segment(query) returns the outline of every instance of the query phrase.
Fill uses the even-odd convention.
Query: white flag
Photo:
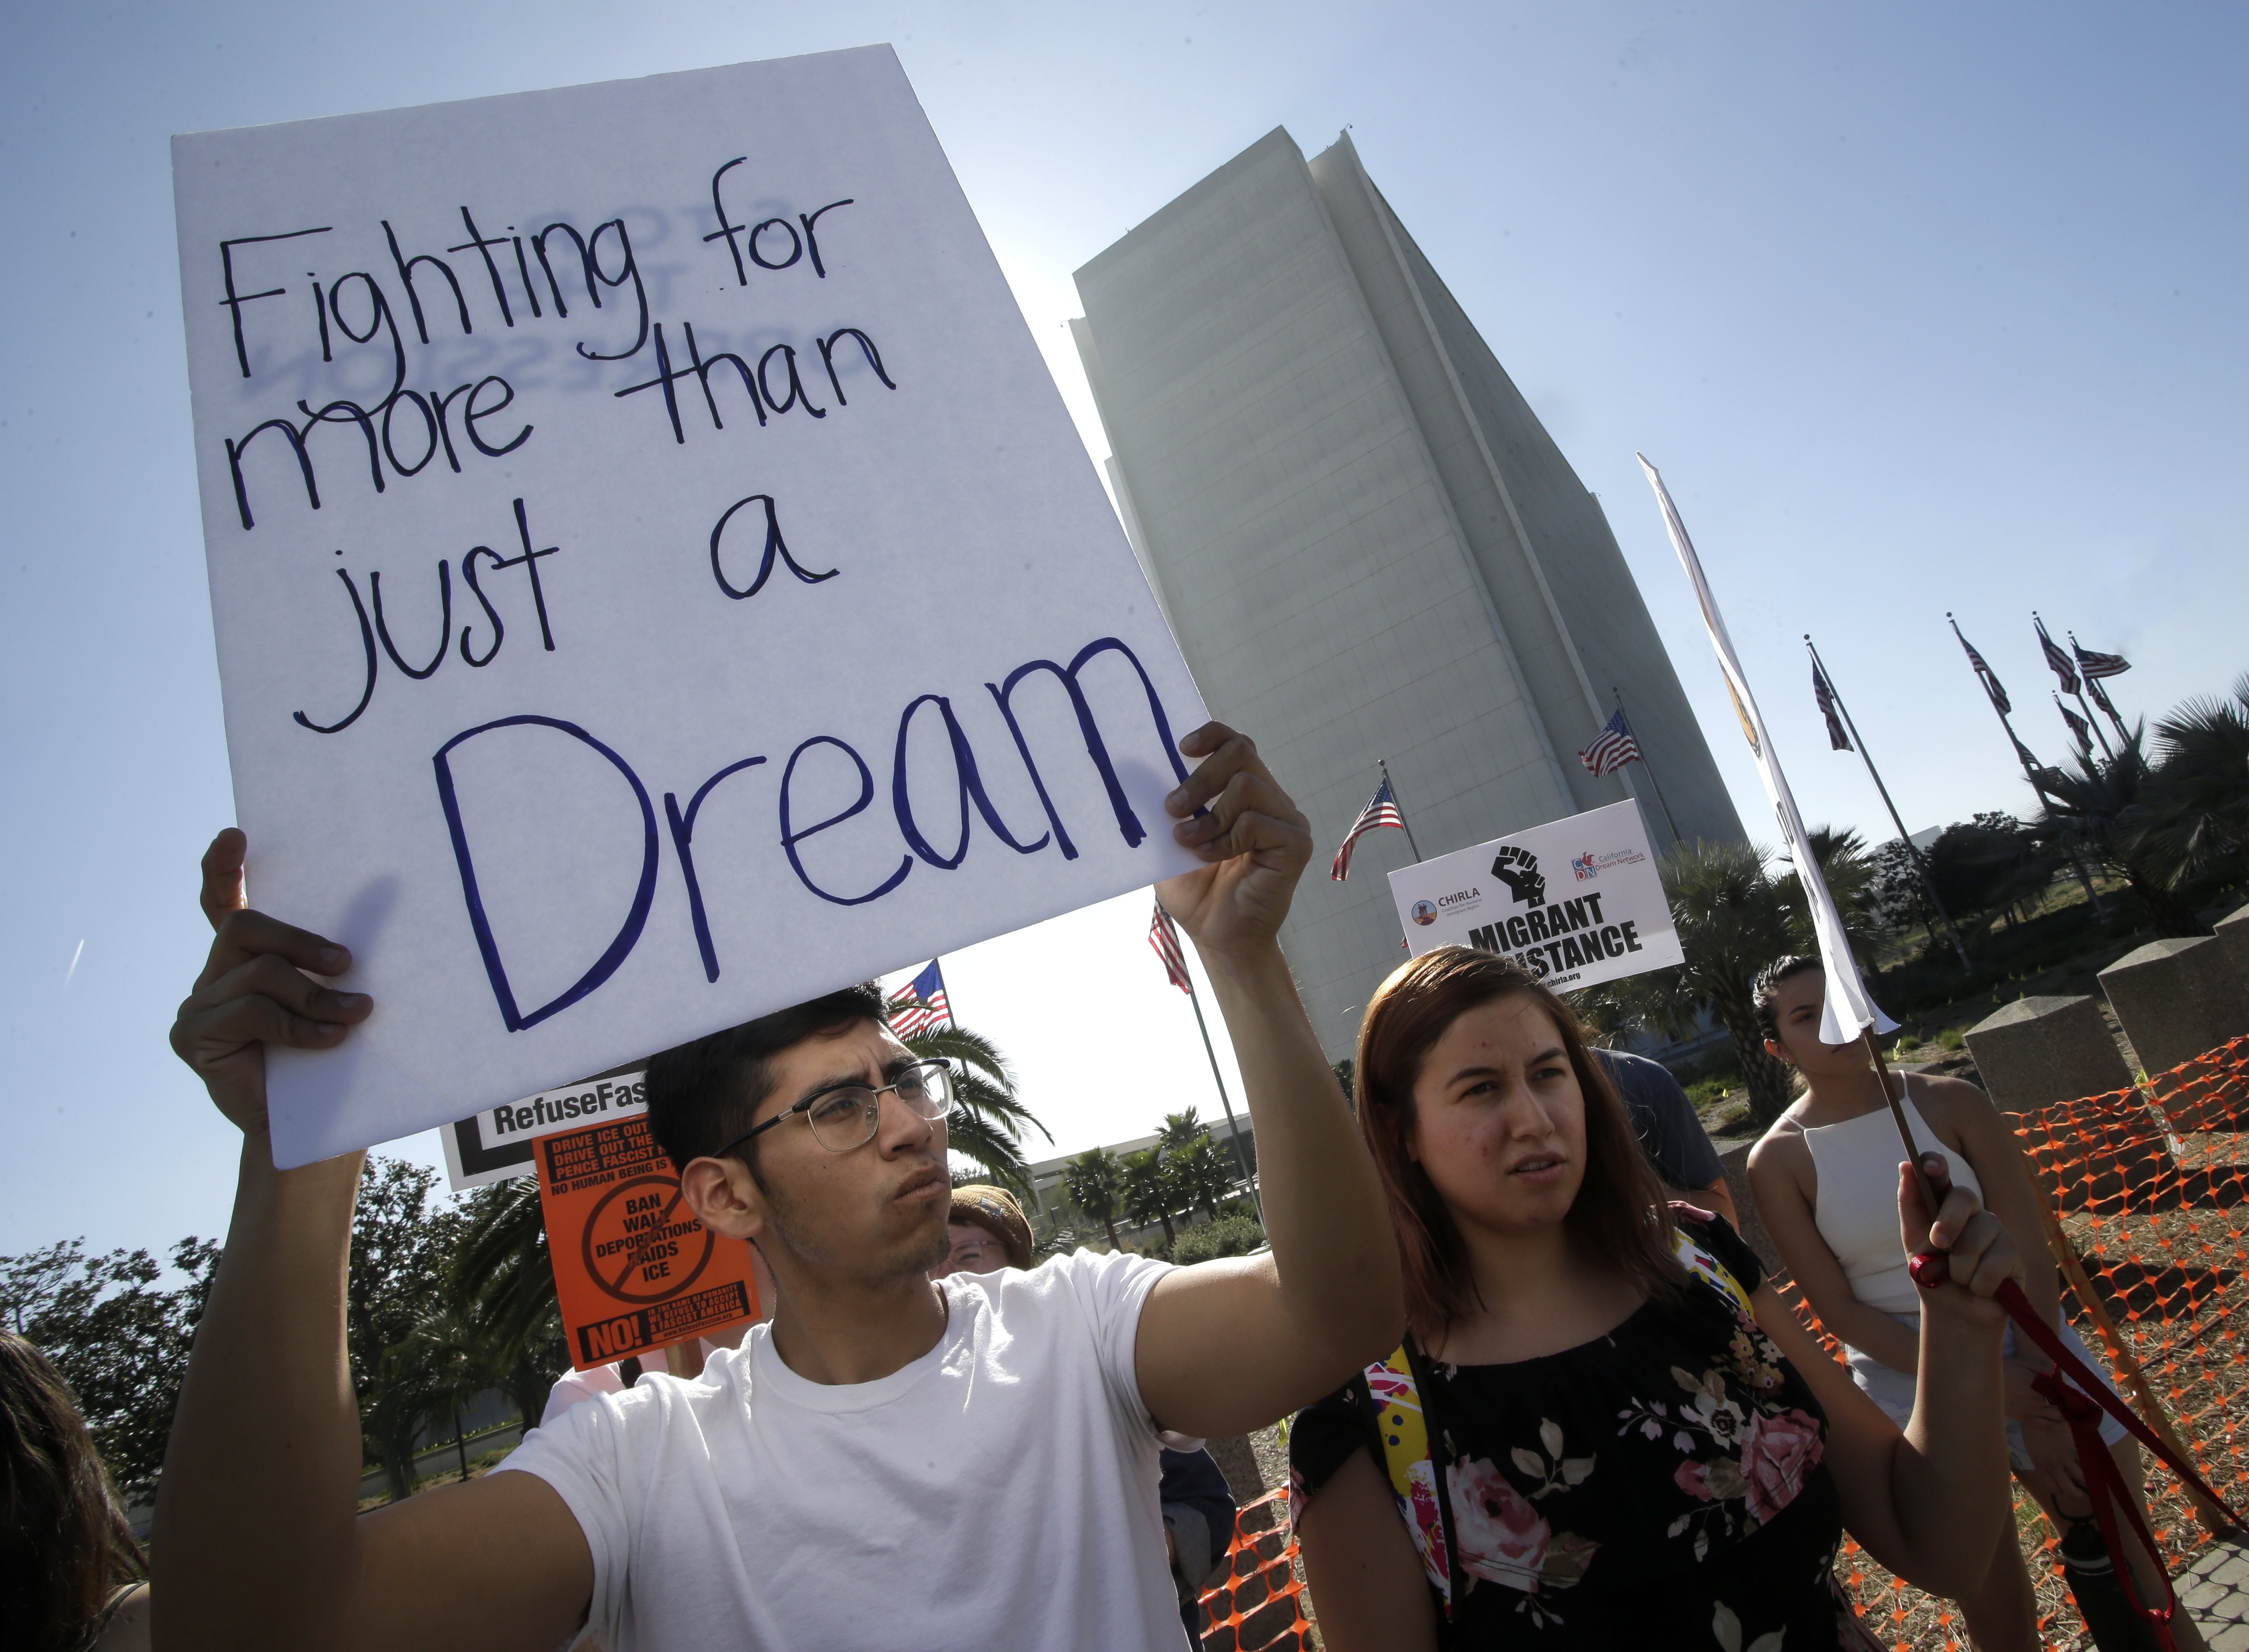
[[[1655,492],[1671,540],[1692,582],[1737,715],[1809,901],[1826,977],[1826,997],[1820,1035],[1823,1043],[1840,1045],[1855,1041],[1870,1024],[1879,1033],[1895,1031],[1897,1025],[1874,1004],[1860,975],[1841,920],[1812,849],[1800,816],[1688,535],[1657,470],[1641,456],[1637,456]]]

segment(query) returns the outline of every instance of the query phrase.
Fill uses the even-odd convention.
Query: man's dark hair
[[[807,1039],[839,1034],[858,1022],[884,1020],[885,1004],[878,986],[870,980],[765,1016],[662,1052],[650,1060],[645,1083],[648,1122],[657,1142],[682,1170],[693,1159],[715,1154],[751,1128],[757,1107],[771,1094],[774,1083],[771,1058]],[[754,1176],[754,1158],[745,1158]]]

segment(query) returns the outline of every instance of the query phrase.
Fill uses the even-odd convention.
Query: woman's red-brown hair
[[[1584,1097],[1586,1148],[1584,1178],[1564,1226],[1585,1255],[1653,1296],[1681,1289],[1686,1278],[1672,1247],[1672,1226],[1661,1185],[1644,1157],[1628,1116],[1605,1070],[1588,1050],[1580,1025],[1566,1004],[1521,965],[1501,955],[1453,945],[1434,949],[1400,965],[1376,991],[1363,1021],[1355,1059],[1356,1114],[1386,1193],[1403,1267],[1409,1329],[1425,1344],[1481,1304],[1458,1226],[1429,1177],[1406,1148],[1414,1117],[1413,1090],[1427,1056],[1461,1014],[1517,993],[1530,997],[1553,1021]]]

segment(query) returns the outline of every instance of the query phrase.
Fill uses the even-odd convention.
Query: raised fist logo
[[[1492,874],[1505,884],[1516,900],[1534,908],[1545,902],[1545,881],[1538,872],[1537,857],[1529,852],[1512,846],[1501,848],[1492,865]]]

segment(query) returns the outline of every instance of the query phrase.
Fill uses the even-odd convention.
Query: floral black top
[[[1841,1646],[1831,1575],[1842,1529],[1838,1493],[1823,1465],[1826,1419],[1802,1377],[1721,1289],[1699,1280],[1677,1301],[1649,1301],[1603,1339],[1552,1355],[1499,1366],[1455,1367],[1420,1359],[1431,1454],[1448,1486],[1461,1590],[1446,1644],[1455,1647],[1713,1649],[1713,1652],[1805,1652]],[[1379,1408],[1364,1378],[1298,1415],[1290,1429],[1291,1502],[1297,1509],[1359,1449],[1379,1452]],[[1681,1230],[1752,1291],[1763,1276],[1757,1257],[1721,1217],[1681,1221]]]

